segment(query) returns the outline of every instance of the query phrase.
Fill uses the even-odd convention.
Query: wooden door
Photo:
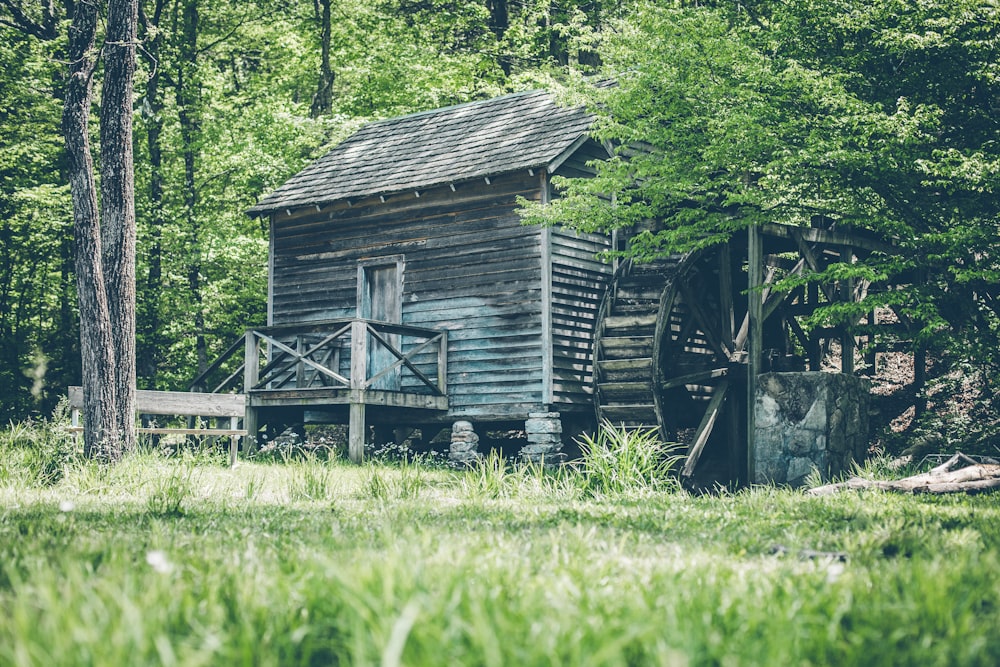
[[[358,310],[361,317],[379,322],[401,323],[402,277],[402,259],[393,257],[371,262],[364,262],[359,265],[359,297]],[[368,346],[368,376],[373,377],[396,361],[396,357],[369,335]],[[400,377],[399,368],[373,382],[371,389],[384,390],[400,390]],[[399,336],[385,334],[380,332],[380,336],[396,349],[399,345]]]

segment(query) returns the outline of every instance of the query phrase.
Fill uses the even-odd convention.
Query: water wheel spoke
[[[728,367],[722,367],[691,373],[668,379],[660,384],[660,389],[664,391],[675,388],[691,384],[703,384],[711,380],[725,376],[728,372]]]
[[[793,334],[797,338],[803,349],[808,350],[810,345],[809,337],[807,335],[798,323],[794,316],[790,315],[784,318],[790,329]]]
[[[683,477],[691,477],[708,441],[720,413],[720,409],[728,391],[729,383],[728,379],[723,379],[715,389],[709,403],[705,413],[695,433],[693,442],[682,472]]]
[[[716,329],[710,324],[711,320],[706,315],[698,302],[693,298],[687,285],[682,285],[681,289],[685,302],[694,318],[697,320],[701,331],[704,335],[709,345],[721,360],[730,360],[732,357],[732,353],[722,341]]]
[[[681,327],[675,340],[678,344],[678,348],[683,348],[684,345],[690,338],[695,329],[696,321],[694,318],[684,318]]]

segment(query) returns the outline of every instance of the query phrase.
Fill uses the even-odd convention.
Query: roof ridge
[[[501,96],[478,100],[474,100],[437,108],[414,112],[400,116],[396,116],[389,118],[374,120],[362,126],[358,131],[372,126],[400,122],[419,117],[440,114],[461,108],[470,107],[477,105],[484,105],[520,96],[528,96],[534,94],[543,94],[551,97],[550,93],[543,89],[530,89],[532,90],[520,91],[506,94]]]

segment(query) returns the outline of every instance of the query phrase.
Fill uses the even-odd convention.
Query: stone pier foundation
[[[867,380],[846,374],[815,372],[767,373],[759,376],[754,407],[755,431],[754,448],[755,478],[752,483],[771,483],[801,486],[813,470],[817,470],[824,481],[850,470],[852,462],[864,460],[868,444],[868,415],[870,384]]]
[[[467,421],[456,421],[452,427],[451,440],[449,458],[452,462],[462,465],[472,465],[482,457],[478,451],[479,436],[475,433],[473,425]]]
[[[520,450],[520,455],[523,460],[537,463],[554,464],[562,463],[566,457],[562,451],[562,423],[558,412],[538,412],[529,414],[525,424],[525,428],[528,444]]]

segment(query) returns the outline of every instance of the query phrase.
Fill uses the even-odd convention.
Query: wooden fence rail
[[[139,434],[209,436],[230,438],[230,464],[235,465],[239,438],[247,436],[247,429],[239,427],[239,422],[244,419],[246,410],[245,396],[241,394],[209,394],[203,393],[136,390],[137,413],[142,414],[172,416],[188,416],[229,419],[230,428],[187,428],[153,427],[136,429]],[[78,434],[83,430],[80,424],[80,412],[83,407],[83,389],[72,385],[69,389],[69,402],[71,410],[71,431]]]

